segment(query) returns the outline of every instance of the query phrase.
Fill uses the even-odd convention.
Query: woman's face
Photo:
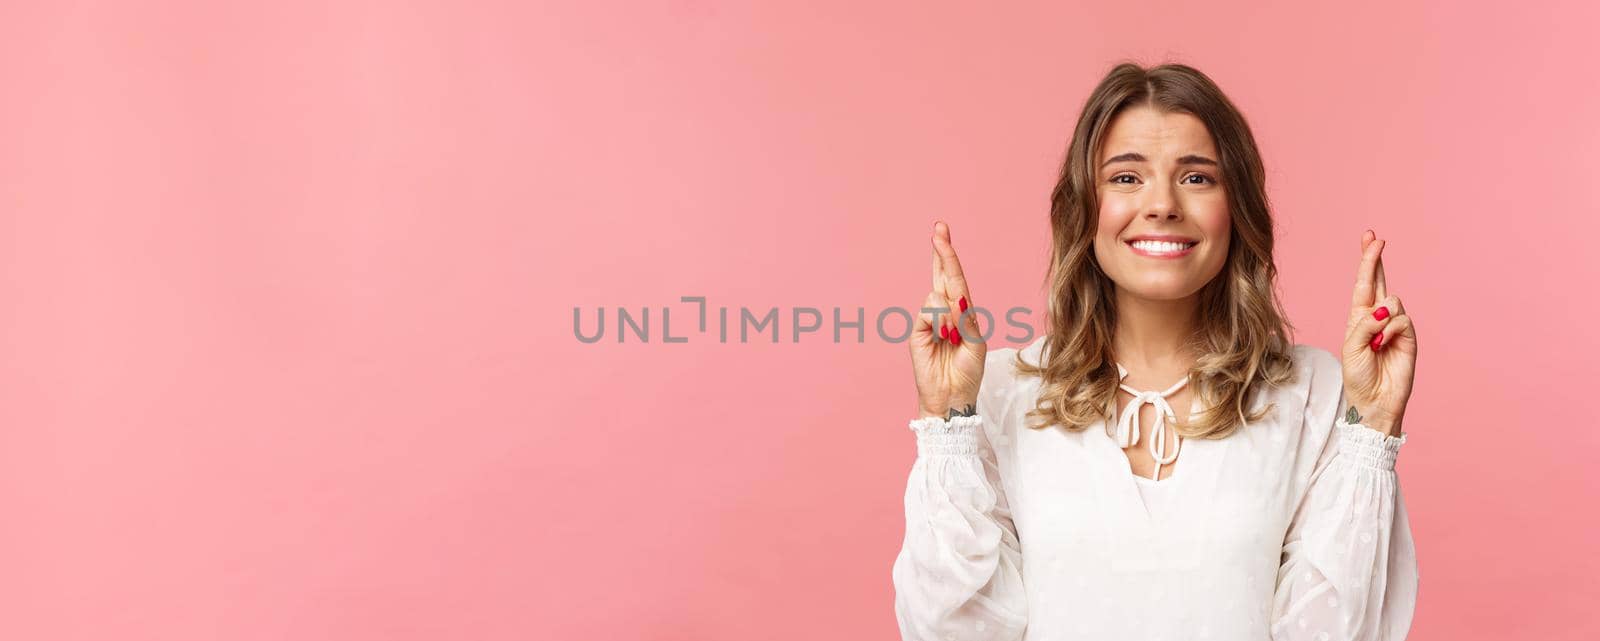
[[[1217,153],[1209,132],[1198,118],[1186,113],[1165,113],[1146,106],[1130,107],[1114,119],[1102,143],[1096,176],[1099,210],[1094,250],[1099,264],[1124,294],[1152,300],[1176,300],[1194,295],[1223,269],[1229,248],[1231,221]],[[1149,244],[1133,242],[1144,236],[1178,241]]]

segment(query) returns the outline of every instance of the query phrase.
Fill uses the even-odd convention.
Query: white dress
[[[1294,346],[1296,381],[1263,392],[1250,409],[1276,403],[1276,410],[1221,440],[1185,439],[1170,477],[1158,481],[1136,476],[1105,422],[1077,432],[1027,428],[1023,416],[1037,398],[1041,381],[1014,373],[1015,347],[990,351],[975,416],[911,421],[918,449],[905,492],[906,532],[892,571],[897,619],[903,638],[922,640],[1210,639],[1399,640],[1410,628],[1418,586],[1417,560],[1393,462],[1406,436],[1392,437],[1363,425],[1345,423],[1341,363],[1330,352],[1313,346]],[[1028,362],[1038,363],[1043,338],[1021,350]]]

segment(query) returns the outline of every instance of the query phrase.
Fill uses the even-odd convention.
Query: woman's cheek
[[[1100,220],[1099,230],[1102,235],[1108,235],[1114,238],[1128,225],[1132,217],[1132,209],[1125,203],[1119,201],[1115,194],[1102,195],[1099,222]]]

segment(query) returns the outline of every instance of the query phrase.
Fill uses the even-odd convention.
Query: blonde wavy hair
[[[1135,104],[1193,115],[1204,123],[1218,149],[1221,180],[1228,198],[1232,229],[1228,255],[1221,273],[1201,289],[1198,327],[1184,348],[1199,357],[1188,378],[1203,410],[1175,429],[1186,438],[1223,438],[1245,423],[1259,421],[1272,407],[1245,414],[1255,393],[1264,385],[1278,385],[1293,379],[1293,330],[1275,289],[1274,238],[1262,160],[1245,118],[1213,82],[1201,72],[1183,64],[1164,64],[1147,68],[1126,61],[1113,67],[1085,102],[1051,197],[1052,251],[1046,282],[1048,297],[1047,330],[1038,366],[1025,361],[1018,350],[1017,372],[1042,378],[1040,396],[1026,416],[1034,429],[1057,425],[1075,432],[1114,415],[1120,379],[1111,345],[1116,316],[1114,283],[1099,266],[1093,250],[1099,206],[1095,168],[1103,136],[1117,115]]]

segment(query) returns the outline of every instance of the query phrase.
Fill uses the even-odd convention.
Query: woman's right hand
[[[976,321],[976,314],[967,314],[960,321],[961,331],[957,332],[958,314],[974,305],[960,263],[952,244],[948,224],[935,222],[933,237],[932,288],[922,304],[921,308],[944,308],[935,324],[935,313],[920,311],[909,341],[918,396],[920,416],[946,417],[949,410],[973,411],[984,372],[987,350]]]

